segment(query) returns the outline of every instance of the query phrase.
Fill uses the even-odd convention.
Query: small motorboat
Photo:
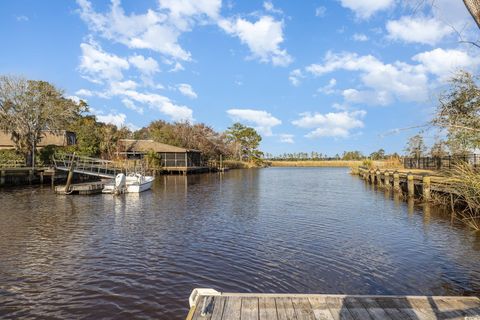
[[[111,183],[105,184],[104,188],[101,193],[110,193],[114,194],[129,193],[139,193],[151,189],[155,178],[152,176],[145,176],[141,174],[137,173],[133,173],[126,175],[120,172]]]

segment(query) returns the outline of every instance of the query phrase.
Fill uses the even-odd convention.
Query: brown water
[[[139,195],[56,196],[47,188],[0,189],[0,318],[98,319],[103,318],[130,319],[184,319],[188,310],[188,295],[194,287],[211,287],[221,291],[247,292],[474,295],[480,293],[480,236],[466,228],[451,223],[449,218],[434,208],[410,205],[372,188],[357,177],[350,176],[346,168],[271,168],[258,170],[237,170],[223,174],[160,177],[152,190]]]

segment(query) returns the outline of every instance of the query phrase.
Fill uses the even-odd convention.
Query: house
[[[41,148],[52,145],[55,146],[68,146],[76,144],[76,136],[74,132],[63,130],[47,130],[42,132],[42,137],[40,141],[37,145],[37,148]],[[11,138],[11,134],[0,130],[0,150],[9,149],[14,149],[15,145]]]
[[[120,139],[118,143],[118,156],[125,159],[142,159],[148,152],[154,152],[158,155],[162,167],[167,168],[177,168],[202,167],[203,163],[202,159],[201,152],[197,150],[183,148],[169,145],[149,140]]]

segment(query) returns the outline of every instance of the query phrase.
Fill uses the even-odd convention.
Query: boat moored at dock
[[[143,192],[149,190],[152,186],[155,179],[153,176],[147,176],[137,173],[132,173],[125,176],[122,172],[115,177],[113,181],[105,185],[102,192],[105,193],[121,194],[122,193],[138,193]]]

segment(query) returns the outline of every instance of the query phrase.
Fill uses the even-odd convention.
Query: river
[[[221,291],[238,292],[473,295],[480,295],[480,235],[457,223],[451,223],[449,216],[438,208],[404,202],[383,191],[378,191],[357,177],[351,176],[346,168],[269,168],[254,170],[235,170],[222,174],[158,177],[153,189],[142,194],[79,196],[58,196],[47,187],[8,188],[0,190],[0,318],[98,319],[103,318],[128,319],[184,319],[188,311],[188,296],[194,287],[210,287]]]

